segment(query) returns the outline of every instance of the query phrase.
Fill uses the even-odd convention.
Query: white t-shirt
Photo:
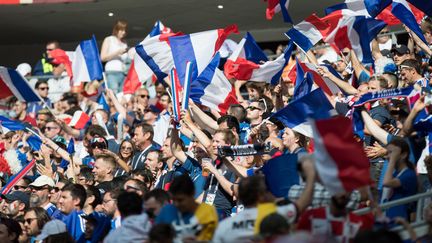
[[[331,48],[326,48],[326,53],[319,57],[317,60],[319,64],[325,64],[324,61],[326,60],[332,63],[336,62],[338,57],[337,53]]]
[[[71,90],[70,79],[66,72],[62,72],[62,78],[50,78],[48,81],[49,90],[48,97],[52,102],[53,103],[59,101],[63,94],[70,91]]]
[[[123,72],[125,68],[124,66],[124,62],[126,59],[128,54],[127,53],[123,53],[120,57],[117,57],[109,61],[105,64],[105,71],[118,71]],[[117,52],[120,50],[127,48],[127,44],[123,42],[120,41],[117,37],[113,36],[110,36],[105,39],[108,41],[109,45],[108,52],[109,54]]]
[[[257,208],[246,208],[241,212],[239,212],[235,217],[227,218],[220,222],[214,235],[212,243],[216,243],[245,242],[251,242],[252,238],[254,235],[255,220],[256,220],[258,212]],[[288,205],[277,207],[277,212],[283,216],[287,219],[289,223],[293,223],[297,216],[297,207],[293,204],[288,204]]]

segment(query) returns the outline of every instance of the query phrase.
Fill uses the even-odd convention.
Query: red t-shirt
[[[300,216],[297,227],[298,230],[305,230],[310,232],[314,235],[331,235],[335,237],[339,242],[350,242],[355,237],[358,232],[363,230],[372,229],[374,222],[374,217],[371,213],[364,215],[357,215],[350,212],[347,216],[341,217],[334,217],[330,212],[329,207],[320,207],[322,208],[312,209],[305,212]]]
[[[30,116],[28,115],[26,115],[24,119],[23,121],[22,119],[22,122],[26,122],[32,125],[33,126],[37,126],[36,120]]]

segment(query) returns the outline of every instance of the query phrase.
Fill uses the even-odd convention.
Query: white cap
[[[27,63],[22,63],[17,66],[16,71],[22,75],[23,76],[25,76],[31,73],[32,69],[30,65]]]
[[[41,241],[52,235],[54,235],[67,232],[66,225],[65,223],[59,220],[55,219],[46,223],[43,227],[41,233],[34,240]]]
[[[45,175],[41,175],[33,182],[28,186],[30,186],[41,187],[47,185],[51,187],[54,187],[55,185],[55,183],[53,179]]]

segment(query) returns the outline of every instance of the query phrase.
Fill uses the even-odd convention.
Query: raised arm
[[[219,126],[215,120],[214,120],[200,109],[199,107],[190,100],[189,102],[191,111],[192,118],[203,128],[205,128],[215,131],[219,128]]]
[[[354,51],[352,49],[350,53],[352,66],[354,69],[355,74],[358,80],[360,77],[361,72],[364,71],[369,74],[369,71],[361,64],[356,55]]]
[[[358,90],[348,83],[338,78],[329,71],[327,67],[322,66],[318,66],[317,69],[318,72],[322,77],[330,79],[333,82],[341,89],[348,94],[352,94],[351,95],[359,93],[358,92]]]
[[[425,109],[424,96],[421,97],[416,101],[411,111],[405,121],[403,125],[403,127],[402,131],[407,135],[411,134],[413,129],[413,122],[416,117],[421,110]]]
[[[387,137],[389,133],[383,129],[377,124],[367,112],[363,110],[361,113],[365,126],[365,127],[369,133],[377,139],[377,140],[383,144],[387,144]]]
[[[181,145],[180,144],[179,132],[174,125],[173,131],[172,129],[171,136],[170,145],[173,156],[182,163],[185,163],[187,159],[187,155],[186,154],[182,149]]]

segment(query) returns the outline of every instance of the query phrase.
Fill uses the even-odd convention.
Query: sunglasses
[[[121,149],[123,150],[132,151],[132,147],[128,147],[122,146]]]
[[[140,191],[140,189],[129,185],[127,185],[126,188],[126,190]]]
[[[26,189],[28,187],[24,186],[15,185],[13,188],[14,188],[14,190]]]
[[[388,34],[390,32],[388,31],[382,31],[384,32],[380,32],[380,34]]]
[[[105,143],[101,143],[97,142],[96,143],[92,143],[91,146],[93,149],[97,148],[102,149],[106,149],[107,147]]]
[[[55,191],[55,192],[59,192],[61,189],[59,187],[55,187],[51,189]]]
[[[31,186],[30,187],[32,190],[41,191],[46,189],[50,189],[49,188],[45,186],[39,187],[35,186]]]
[[[148,95],[138,95],[139,97],[144,98],[150,98],[150,96]]]
[[[262,110],[260,108],[252,106],[250,106],[246,108],[252,111],[257,110]]]
[[[42,90],[49,90],[49,87],[40,87],[37,89]]]
[[[28,218],[23,220],[25,221],[25,222],[30,225],[31,224],[33,220],[37,220],[37,218]]]
[[[351,53],[347,52],[342,52],[343,57],[344,56],[347,56]]]

